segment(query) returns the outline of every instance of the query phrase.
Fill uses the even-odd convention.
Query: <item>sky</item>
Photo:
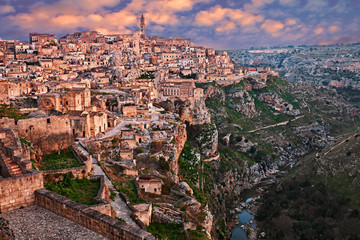
[[[28,40],[28,32],[55,33],[59,37],[78,31],[89,30],[96,30],[104,34],[117,33],[131,33],[138,28],[140,15],[144,14],[146,21],[146,34],[165,37],[178,36],[191,39],[200,45],[217,49],[241,49],[253,47],[266,47],[311,44],[327,44],[360,42],[360,0],[0,0],[0,38],[10,40],[14,39]]]

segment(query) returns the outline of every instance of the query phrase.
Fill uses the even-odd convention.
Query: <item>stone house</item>
[[[138,176],[136,180],[139,186],[140,190],[145,192],[147,193],[151,193],[161,195],[162,187],[162,183],[161,179],[158,179],[151,176]]]
[[[69,111],[69,116],[72,134],[75,138],[79,138],[77,137],[83,138],[92,136],[96,136],[99,133],[106,132],[108,128],[107,118],[107,114],[102,112],[97,112],[77,111]]]

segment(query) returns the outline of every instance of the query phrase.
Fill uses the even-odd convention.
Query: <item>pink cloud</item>
[[[262,15],[255,15],[251,13],[239,9],[223,8],[218,5],[207,10],[201,11],[195,15],[195,24],[202,26],[207,26],[216,25],[221,28],[227,23],[227,25],[229,21],[232,22],[232,26],[237,26],[235,25],[244,26],[253,25],[260,22],[264,19]],[[222,22],[225,21],[226,23]]]
[[[265,31],[269,33],[273,36],[279,36],[280,32],[284,27],[284,24],[282,22],[274,20],[268,19],[261,25],[261,28],[265,30]]]
[[[13,6],[9,5],[3,5],[1,6],[0,7],[0,15],[5,14],[7,14],[15,12],[15,8]]]

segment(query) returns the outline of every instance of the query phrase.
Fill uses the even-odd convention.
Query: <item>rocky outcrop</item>
[[[218,146],[218,131],[215,124],[212,124],[201,128],[202,131],[199,133],[195,139],[197,141],[201,154],[207,158],[215,156],[217,152]]]
[[[214,218],[211,212],[210,210],[209,212],[208,206],[206,206],[204,211],[206,215],[205,218],[205,219],[202,225],[205,229],[205,232],[208,238],[211,239],[212,239],[211,234]]]
[[[207,107],[205,103],[204,98],[200,98],[190,101],[186,101],[182,107],[181,107],[179,112],[181,120],[184,122],[188,122],[191,125],[195,125],[210,124],[211,122],[211,117]]]
[[[180,191],[181,191],[186,194],[186,193],[190,193],[188,194],[193,195],[193,191],[190,187],[186,182],[181,182],[179,185]]]
[[[217,87],[211,85],[206,89],[205,94],[205,98],[208,99],[206,98],[211,98],[216,96],[219,97],[220,101],[221,102],[225,102],[225,94],[223,90]]]

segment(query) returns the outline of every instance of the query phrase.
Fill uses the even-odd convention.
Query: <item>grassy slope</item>
[[[58,194],[65,196],[74,201],[82,204],[89,205],[89,206],[94,204],[93,200],[97,195],[100,188],[100,184],[99,180],[79,179],[75,179],[70,177],[66,175],[63,181],[60,181],[54,184],[49,183],[45,183],[45,188]]]

